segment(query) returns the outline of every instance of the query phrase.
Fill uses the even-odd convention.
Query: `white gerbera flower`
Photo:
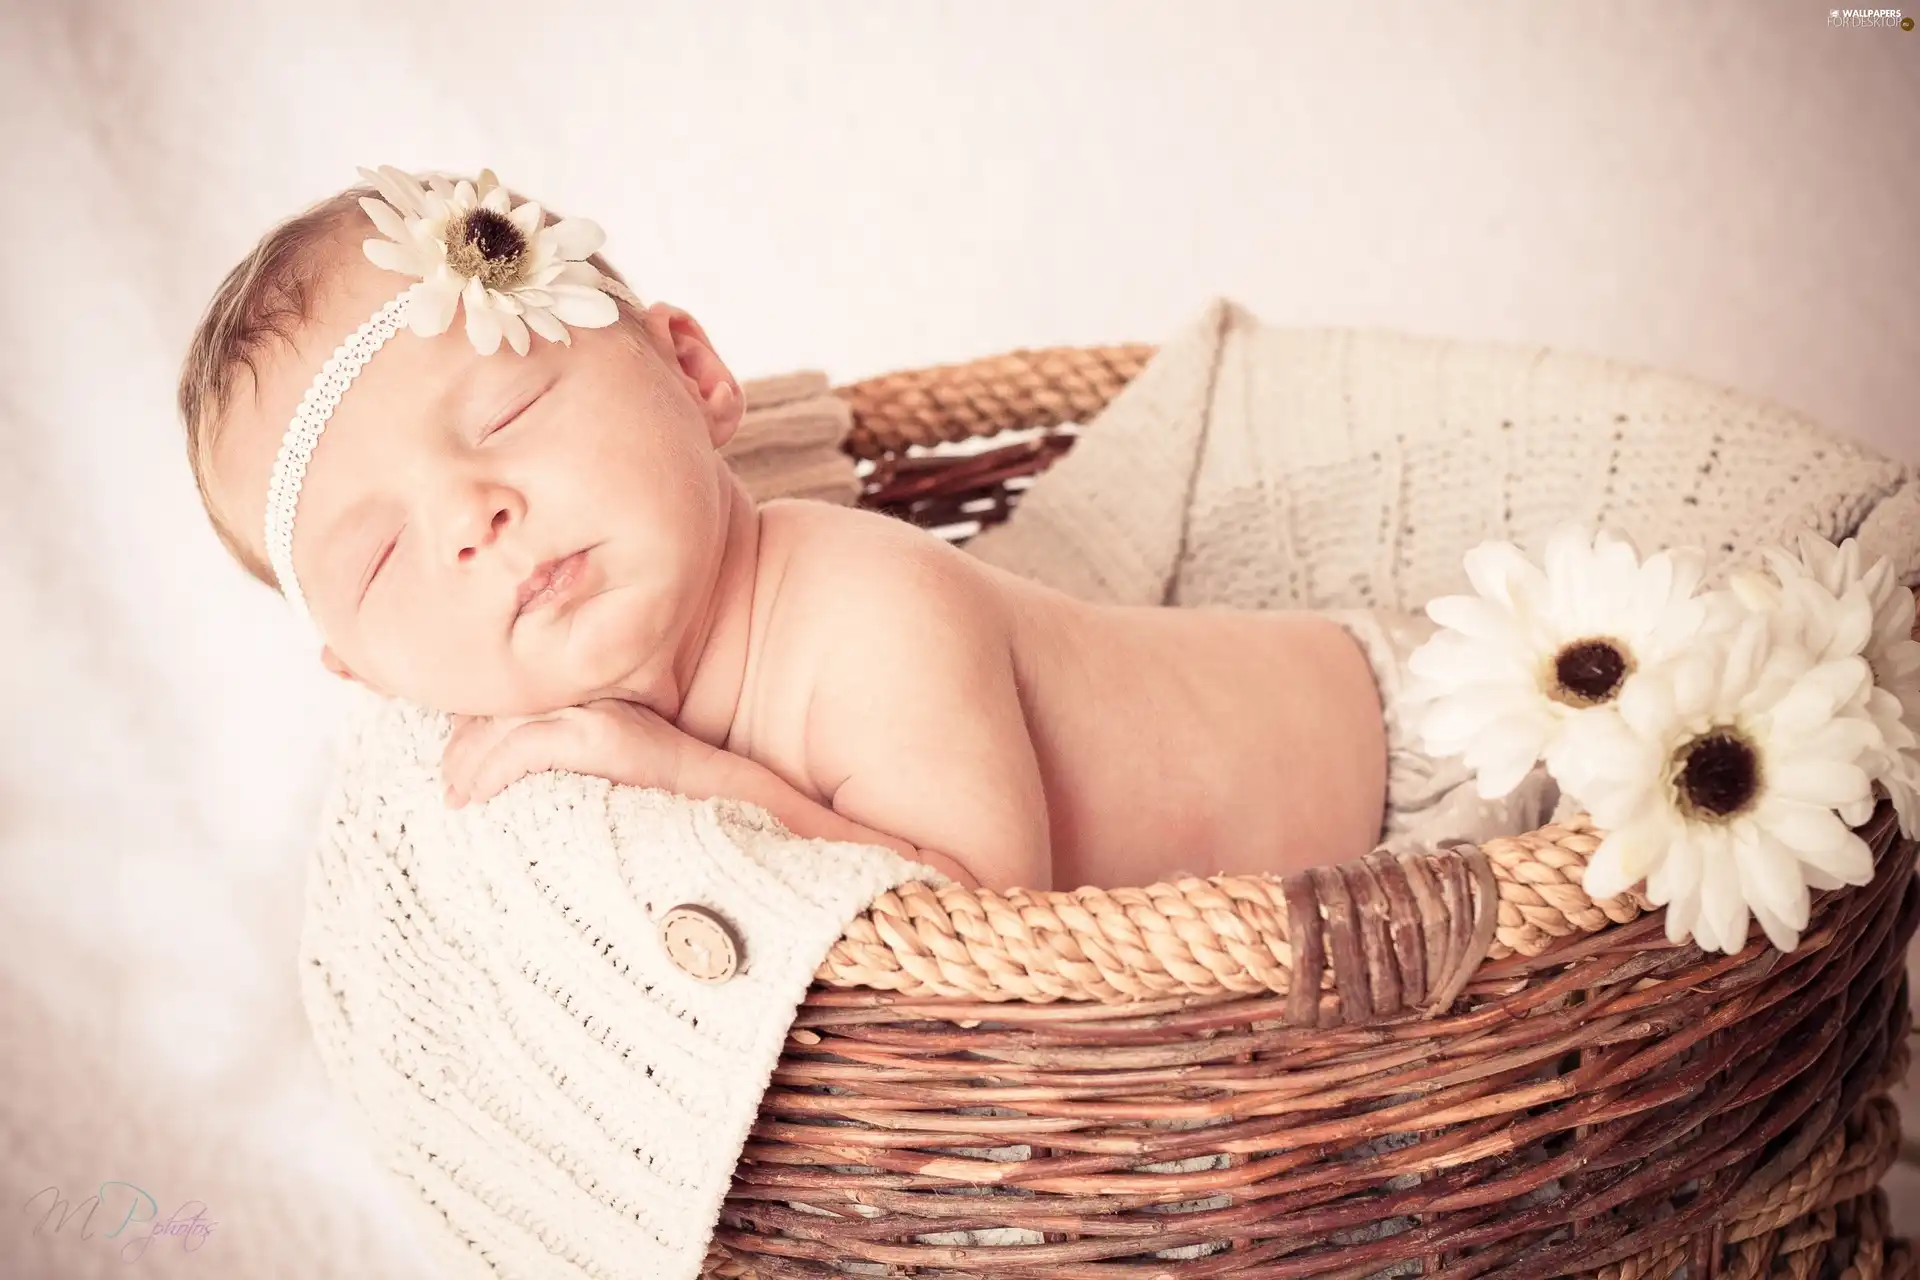
[[[1804,645],[1820,660],[1860,654],[1873,674],[1852,711],[1869,718],[1882,739],[1862,763],[1871,778],[1885,789],[1896,808],[1903,835],[1920,835],[1920,642],[1914,641],[1914,593],[1896,580],[1890,562],[1882,557],[1862,572],[1859,542],[1851,537],[1838,546],[1809,533],[1800,537],[1798,559],[1772,548],[1765,553],[1773,577],[1746,570],[1730,577],[1729,586],[1749,607],[1770,613],[1787,640]],[[1858,826],[1869,818],[1874,802],[1872,795],[1841,813],[1846,822]]]
[[[1464,566],[1478,595],[1436,598],[1426,611],[1443,628],[1409,658],[1409,665],[1428,700],[1418,726],[1429,754],[1461,757],[1476,771],[1478,792],[1487,799],[1507,795],[1543,757],[1564,787],[1582,771],[1581,762],[1566,753],[1568,723],[1619,698],[1640,670],[1664,660],[1694,640],[1710,620],[1706,605],[1697,595],[1704,560],[1693,551],[1663,551],[1642,561],[1632,544],[1617,535],[1564,525],[1549,538],[1541,570],[1510,543],[1487,542],[1467,554]]]
[[[1585,872],[1585,890],[1596,899],[1623,892],[1644,877],[1648,899],[1667,908],[1667,935],[1676,943],[1690,936],[1704,949],[1732,952],[1745,946],[1750,911],[1777,948],[1791,951],[1809,920],[1810,890],[1865,884],[1873,877],[1872,852],[1836,813],[1870,795],[1871,782],[1859,761],[1879,738],[1870,720],[1850,712],[1871,675],[1862,658],[1816,660],[1803,646],[1776,641],[1779,623],[1766,612],[1753,612],[1731,633],[1708,633],[1692,650],[1638,677],[1619,699],[1615,712],[1584,722],[1578,731],[1591,765],[1578,797],[1607,834]]]
[[[529,352],[529,330],[553,342],[570,343],[567,325],[595,328],[613,324],[619,313],[614,298],[640,305],[630,292],[586,261],[605,241],[601,228],[590,220],[572,217],[544,227],[542,207],[531,201],[516,206],[490,170],[483,170],[476,181],[429,175],[426,185],[391,165],[360,172],[386,199],[362,198],[359,203],[386,239],[364,240],[363,251],[378,267],[421,278],[409,291],[408,323],[417,336],[432,337],[449,329],[457,306],[465,303],[467,335],[479,354],[492,354],[504,339],[520,355]]]

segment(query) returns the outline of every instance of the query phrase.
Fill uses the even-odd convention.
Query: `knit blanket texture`
[[[1536,554],[1555,525],[1574,518],[1628,534],[1646,551],[1691,544],[1710,556],[1710,583],[1805,529],[1835,540],[1857,534],[1869,555],[1889,555],[1903,581],[1920,580],[1920,472],[1833,436],[1788,409],[1675,373],[1554,348],[1440,339],[1387,331],[1266,326],[1241,306],[1219,299],[1163,347],[1064,455],[1032,483],[1010,520],[967,544],[978,558],[1094,602],[1208,607],[1421,610],[1432,597],[1469,590],[1461,557],[1485,539],[1509,540]]]

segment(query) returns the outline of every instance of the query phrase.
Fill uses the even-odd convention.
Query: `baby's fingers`
[[[581,754],[580,736],[574,723],[566,719],[536,719],[515,724],[493,739],[483,754],[477,754],[467,767],[464,778],[451,784],[450,802],[457,808],[468,802],[484,802],[521,777],[558,768],[573,768]]]
[[[519,717],[457,717],[453,719],[454,727],[443,749],[439,767],[449,803],[465,798],[471,789],[474,771],[503,738],[524,722]]]

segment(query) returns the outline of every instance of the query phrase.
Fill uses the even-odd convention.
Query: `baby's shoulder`
[[[999,585],[969,556],[937,536],[904,521],[865,510],[811,500],[785,499],[766,502],[761,509],[761,562],[777,595],[772,613],[780,618],[781,643],[807,650],[821,673],[867,670],[870,676],[886,675],[872,664],[910,660],[914,648],[935,641],[979,643],[997,632],[1004,636],[1005,599]]]
[[[866,557],[885,552],[904,554],[923,549],[928,542],[942,548],[946,545],[938,537],[904,521],[869,510],[815,499],[781,498],[764,501],[759,506],[762,557],[813,557],[844,555]]]
[[[902,520],[871,511],[814,500],[782,498],[761,504],[761,562],[774,570],[783,600],[804,598],[809,605],[851,607],[858,602],[870,607],[892,600],[900,607],[926,603],[926,597],[964,597],[997,590],[975,561],[940,537]]]

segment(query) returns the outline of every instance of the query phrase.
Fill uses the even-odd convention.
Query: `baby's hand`
[[[446,784],[445,802],[452,808],[487,799],[521,777],[553,769],[564,769],[631,785],[673,790],[683,768],[695,754],[712,750],[644,706],[617,698],[603,698],[536,716],[502,717],[452,716],[454,728],[442,754],[441,771]]]

